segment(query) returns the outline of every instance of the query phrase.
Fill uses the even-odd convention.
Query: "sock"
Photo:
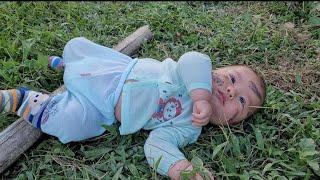
[[[26,88],[22,87],[23,88],[16,89],[4,90],[0,90],[0,112],[4,111],[10,113],[15,113],[19,108],[21,105],[22,104],[24,95],[27,90]]]
[[[26,91],[23,98],[22,103],[17,112],[17,115],[21,117],[25,120],[32,124],[35,127],[40,129],[40,125],[41,119],[42,114],[46,106],[49,101],[49,95],[34,91]]]
[[[62,69],[64,67],[64,63],[62,58],[57,56],[50,56],[48,60],[48,64],[52,69],[57,70]]]

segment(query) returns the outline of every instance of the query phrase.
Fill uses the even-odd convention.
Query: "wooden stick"
[[[4,130],[0,134],[0,174],[12,164],[27,150],[44,134],[39,130],[30,125],[30,124],[21,118],[16,121],[10,125]],[[113,49],[130,56],[137,52],[143,42],[147,40],[151,40],[152,34],[148,26],[143,26],[138,29],[133,33],[115,46]],[[65,91],[65,86],[61,86],[61,87],[54,91],[52,95]]]

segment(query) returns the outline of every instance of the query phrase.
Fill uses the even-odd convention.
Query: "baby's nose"
[[[228,98],[233,99],[235,96],[236,91],[234,87],[232,86],[228,86],[226,90],[228,92],[226,93]]]

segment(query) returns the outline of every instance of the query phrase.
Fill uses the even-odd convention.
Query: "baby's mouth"
[[[221,104],[224,106],[226,99],[224,95],[221,91],[217,90],[218,93],[217,94],[218,99],[219,99]]]

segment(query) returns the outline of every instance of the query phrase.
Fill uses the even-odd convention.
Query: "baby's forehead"
[[[257,104],[257,101],[254,101],[253,105],[255,105],[260,104],[260,103],[263,99],[263,91],[264,91],[262,87],[260,87],[260,82],[259,77],[250,67],[246,66],[231,66],[229,71],[233,71],[237,74],[240,79],[242,84],[248,88],[249,88],[249,91],[251,94],[259,99]]]

